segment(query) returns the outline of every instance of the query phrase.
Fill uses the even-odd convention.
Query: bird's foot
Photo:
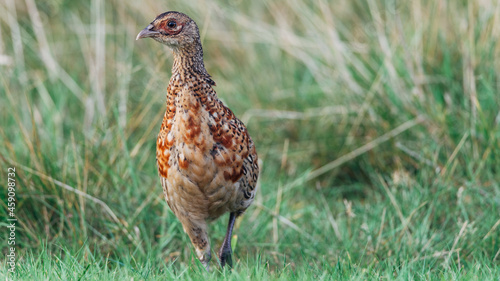
[[[221,267],[223,267],[227,264],[229,267],[229,269],[231,269],[233,264],[232,263],[232,252],[230,247],[226,247],[222,246],[219,252],[219,259]]]
[[[211,253],[208,251],[199,256],[199,259],[200,261],[207,271],[208,273],[209,269],[209,262],[211,258]]]

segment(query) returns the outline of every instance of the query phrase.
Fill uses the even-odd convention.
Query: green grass
[[[189,1],[168,2],[148,1],[7,1],[0,2],[0,185],[1,198],[0,227],[7,225],[7,167],[16,167],[17,267],[13,279],[34,280],[332,280],[497,280],[500,275],[500,112],[500,6],[497,1],[393,1],[375,0],[353,1]],[[165,96],[172,60],[170,51],[152,40],[135,41],[135,36],[159,13],[174,9],[189,14],[199,24],[205,51],[205,64],[216,82],[218,94],[246,124],[258,148],[261,170],[257,199],[235,226],[235,269],[221,272],[213,258],[210,272],[205,272],[195,257],[189,239],[163,199],[155,165],[155,139],[164,112]],[[214,251],[220,246],[225,232],[226,216],[211,224],[209,233]],[[5,256],[8,251],[6,235],[0,236],[0,278],[8,274]]]

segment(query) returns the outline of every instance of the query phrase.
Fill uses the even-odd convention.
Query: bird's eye
[[[178,24],[174,21],[169,21],[167,24],[168,27],[171,28],[175,28],[177,25]]]

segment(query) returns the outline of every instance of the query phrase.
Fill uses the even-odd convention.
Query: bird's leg
[[[206,229],[206,221],[196,221],[186,220],[182,222],[185,231],[188,235],[192,243],[195,248],[197,256],[202,264],[203,264],[208,272],[209,269],[209,262],[211,258],[210,246]]]
[[[229,220],[226,235],[224,239],[223,243],[219,251],[219,258],[221,266],[222,267],[224,267],[226,263],[228,264],[231,269],[232,265],[232,259],[231,254],[232,256],[231,243],[231,238],[234,225],[236,216],[236,212],[231,212],[229,218]]]

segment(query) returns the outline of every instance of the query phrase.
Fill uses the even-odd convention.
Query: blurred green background
[[[6,226],[7,167],[16,167],[17,193],[17,279],[36,280],[158,280],[178,278],[189,280],[222,279],[229,280],[331,280],[387,279],[494,280],[500,275],[500,75],[500,2],[493,0],[470,1],[393,0],[331,1],[287,0],[270,1],[138,1],[0,0],[0,180],[2,204],[0,224]],[[218,95],[248,127],[262,161],[258,197],[235,227],[235,270],[221,272],[213,258],[210,273],[204,272],[196,259],[188,237],[164,201],[155,163],[155,140],[165,108],[166,92],[173,58],[169,49],[151,40],[135,41],[135,35],[159,14],[169,10],[185,12],[199,24],[204,49],[206,66],[216,83]],[[226,217],[210,225],[211,247],[216,250],[224,238]],[[0,239],[1,254],[8,254],[5,234]],[[7,275],[7,266],[2,256],[0,275]]]

